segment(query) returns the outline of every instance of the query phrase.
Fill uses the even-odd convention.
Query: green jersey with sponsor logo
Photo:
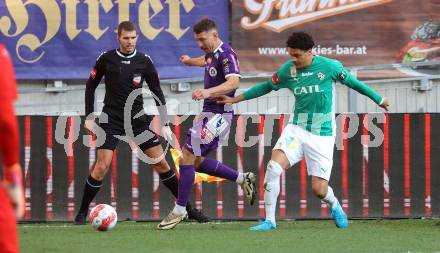
[[[290,123],[297,125],[314,134],[324,136],[335,136],[335,90],[334,85],[337,80],[347,86],[372,99],[375,103],[380,104],[383,98],[369,87],[352,76],[349,71],[345,69],[339,61],[321,56],[314,56],[311,65],[305,68],[297,69],[291,60],[283,64],[270,80],[256,85],[242,94],[246,100],[258,97],[268,93],[273,90],[278,90],[282,88],[287,88],[294,94],[295,98],[294,114]]]

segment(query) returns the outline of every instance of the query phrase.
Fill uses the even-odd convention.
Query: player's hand
[[[381,107],[387,111],[388,111],[389,103],[389,99],[386,97],[384,97],[382,102],[379,106]]]
[[[180,62],[186,65],[189,65],[189,61],[191,60],[191,57],[187,55],[182,55],[180,58]]]
[[[212,96],[211,99],[215,100],[218,104],[231,104],[235,103],[235,99],[232,97],[231,97],[224,95],[214,95],[216,96]]]
[[[205,99],[210,97],[210,93],[208,89],[195,89],[192,93],[192,99],[194,100],[198,100]]]
[[[92,140],[95,141],[97,138],[96,134],[93,132],[92,132],[94,124],[94,119],[86,119],[84,125],[84,127],[87,133],[92,136]]]
[[[21,167],[18,163],[11,166],[4,168],[4,176],[3,185],[5,189],[9,196],[15,211],[15,215],[17,219],[22,219],[25,211],[25,198],[23,188],[23,182],[22,171]]]
[[[170,126],[165,125],[167,126],[163,126],[161,130],[162,135],[169,144],[174,148],[178,150],[180,150],[179,142],[177,141],[176,140],[175,136],[170,127]]]
[[[161,128],[161,131],[163,137],[164,137],[166,141],[171,142],[173,139],[173,132],[172,132],[170,127],[166,125]]]

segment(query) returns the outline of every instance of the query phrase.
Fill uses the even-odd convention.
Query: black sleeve
[[[91,72],[86,84],[85,99],[85,115],[87,116],[94,111],[94,99],[95,91],[101,80],[104,74],[105,69],[104,62],[102,54],[97,60],[94,67]]]
[[[160,82],[158,74],[150,58],[148,56],[147,58],[147,65],[145,75],[145,80],[149,88],[153,95],[154,101],[155,99],[156,106],[159,112],[160,118],[163,124],[168,124],[169,122],[168,118],[165,98],[162,90],[160,86]]]

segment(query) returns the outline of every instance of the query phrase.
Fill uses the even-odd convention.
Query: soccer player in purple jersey
[[[222,94],[234,98],[235,91],[239,86],[240,76],[239,65],[236,54],[229,45],[220,40],[215,22],[209,19],[204,19],[194,25],[193,30],[198,45],[206,54],[196,58],[192,58],[187,55],[181,56],[180,60],[184,65],[205,67],[204,82],[204,89],[197,89],[192,92],[192,99],[197,100],[204,99],[203,111],[187,134],[187,138],[182,149],[183,154],[180,158],[180,172],[178,197],[174,209],[162,221],[156,228],[163,230],[172,229],[187,216],[186,205],[194,183],[195,171],[227,179],[241,185],[248,201],[252,205],[255,198],[255,175],[251,173],[241,173],[214,159],[205,158],[211,151],[215,150],[228,135],[230,126],[233,116],[233,108],[229,105],[218,104],[209,97]]]

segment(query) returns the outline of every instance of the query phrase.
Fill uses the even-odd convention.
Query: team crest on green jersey
[[[271,79],[272,83],[275,85],[279,84],[280,82],[279,78],[278,73],[274,73]]]
[[[296,77],[297,75],[296,67],[295,66],[291,66],[293,67],[290,67],[290,71],[291,77]]]

